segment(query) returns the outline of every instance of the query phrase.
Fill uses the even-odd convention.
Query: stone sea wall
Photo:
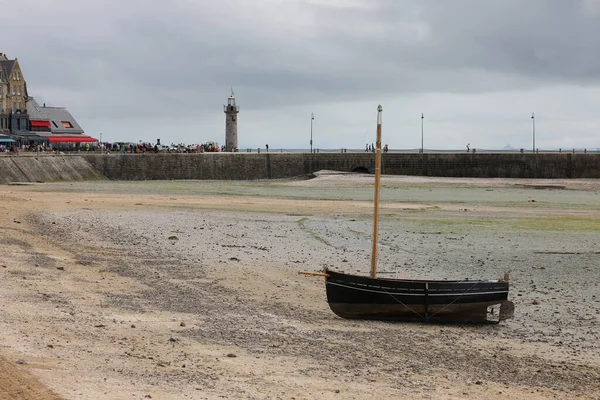
[[[110,179],[119,180],[190,179],[226,179],[243,180],[284,178],[305,175],[321,170],[374,172],[374,155],[370,153],[320,153],[316,154],[284,153],[220,153],[186,154],[160,153],[158,154],[132,154],[84,155],[83,157],[103,175]],[[451,177],[495,177],[518,178],[600,178],[600,154],[544,153],[537,154],[449,153],[410,154],[405,153],[383,153],[382,158],[382,174],[399,175],[413,175]]]
[[[350,172],[374,172],[374,155],[370,153],[260,153],[226,153],[182,154],[176,153],[120,154],[89,154],[82,153],[70,155],[0,156],[0,183],[19,182],[43,182],[102,179],[119,180],[168,180],[191,179],[247,180],[284,178],[307,175],[320,170],[328,170]],[[424,154],[384,153],[382,157],[382,174],[452,177],[469,177],[540,178],[550,179],[565,178],[600,178],[600,154],[564,153],[517,154],[471,153],[428,153]]]

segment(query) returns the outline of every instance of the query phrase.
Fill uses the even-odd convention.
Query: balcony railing
[[[239,112],[239,106],[236,105],[236,106],[223,105],[223,108],[224,112],[229,112],[233,111],[235,112]]]

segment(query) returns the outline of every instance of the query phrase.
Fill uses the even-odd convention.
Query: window
[[[15,86],[14,85],[10,85],[12,86],[12,95],[15,95]]]
[[[17,86],[17,95],[21,95],[21,87],[19,86]]]
[[[64,128],[73,128],[73,124],[72,126],[71,122],[67,121],[61,121]]]
[[[17,108],[17,104],[18,103],[14,102],[12,104],[12,112],[15,113]]]

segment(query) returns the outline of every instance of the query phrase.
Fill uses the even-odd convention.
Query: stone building
[[[26,82],[23,76],[19,63],[17,59],[11,60],[4,54],[0,52],[0,133],[4,133],[17,136],[29,133],[29,118],[26,105],[28,97]]]
[[[11,60],[4,54],[0,52],[0,142],[14,142],[18,145],[28,145],[79,144],[99,142],[97,140],[85,135],[83,130],[66,108],[62,107],[52,107],[40,106],[33,97],[28,96],[27,85],[17,59]]]
[[[8,79],[5,67],[3,61],[7,60],[1,52],[0,55],[0,134],[4,134],[9,133],[9,127],[10,111],[7,105],[8,97],[7,95],[9,91]]]

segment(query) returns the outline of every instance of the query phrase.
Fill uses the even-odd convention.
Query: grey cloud
[[[23,26],[17,17],[21,7],[29,8],[28,22],[31,26],[12,42],[6,42],[2,51],[19,58],[32,93],[57,104],[69,106],[75,115],[99,125],[101,120],[152,121],[156,127],[173,119],[213,118],[225,100],[230,86],[244,96],[243,110],[249,113],[272,109],[287,113],[312,105],[385,100],[391,102],[403,96],[419,100],[418,94],[446,93],[477,96],[495,92],[529,90],[557,85],[597,86],[600,82],[600,8],[596,0],[566,1],[559,0],[497,1],[457,0],[453,1],[362,0],[344,1],[327,0],[253,1],[232,0],[224,2],[175,0],[166,5],[159,1],[71,0],[38,1],[28,0],[19,5],[8,4],[0,18],[0,26],[12,29]],[[500,114],[504,105],[496,104]]]

